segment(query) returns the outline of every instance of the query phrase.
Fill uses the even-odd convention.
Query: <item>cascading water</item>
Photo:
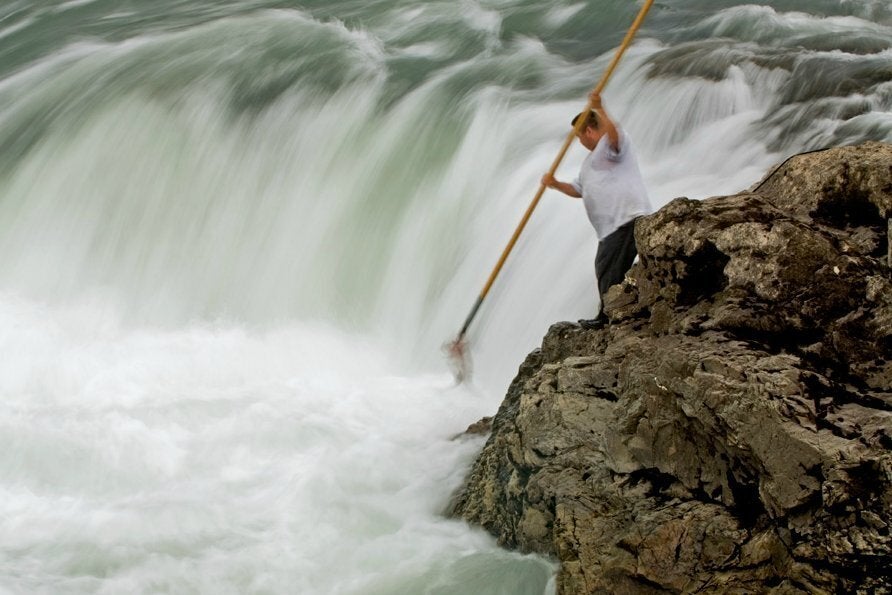
[[[554,321],[591,316],[595,308],[592,263],[596,241],[579,203],[553,193],[546,195],[469,333],[476,368],[473,386],[452,387],[439,347],[453,338],[582,104],[639,7],[633,1],[537,2],[522,0],[311,2],[268,0],[126,3],[110,0],[8,1],[0,7],[0,438],[0,592],[20,593],[212,592],[217,593],[544,593],[552,590],[550,561],[501,550],[484,532],[440,515],[482,442],[452,437],[496,408],[517,365]],[[871,139],[892,141],[892,10],[884,0],[789,0],[752,4],[723,0],[677,0],[657,4],[605,93],[605,105],[634,137],[655,207],[681,195],[696,198],[738,191],[754,183],[771,165],[798,151]],[[558,175],[572,178],[584,154],[574,147]]]

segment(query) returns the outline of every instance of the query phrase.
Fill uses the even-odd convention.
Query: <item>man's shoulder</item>
[[[595,158],[602,161],[613,162],[622,161],[629,150],[629,142],[626,136],[620,132],[617,140],[619,146],[614,146],[609,137],[605,135],[601,138],[595,150]]]

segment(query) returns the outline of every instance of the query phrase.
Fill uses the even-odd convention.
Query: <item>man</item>
[[[603,298],[609,287],[622,281],[637,255],[634,237],[634,223],[638,217],[651,213],[652,209],[628,135],[612,121],[604,109],[600,95],[593,92],[590,98],[591,111],[587,114],[580,113],[573,120],[574,129],[580,117],[586,117],[586,121],[577,135],[579,142],[590,152],[581,166],[579,177],[571,183],[561,182],[548,173],[543,176],[542,184],[576,198],[582,198],[589,218],[600,240],[596,256],[595,267],[600,302],[598,314],[595,319],[578,321],[584,328],[597,328],[604,325],[607,319],[603,311]]]

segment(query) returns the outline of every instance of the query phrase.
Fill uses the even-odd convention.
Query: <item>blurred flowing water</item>
[[[537,594],[553,592],[551,561],[501,550],[487,534],[441,514],[483,442],[451,439],[470,423],[495,411],[517,366],[554,321],[592,316],[596,306],[592,264],[596,240],[579,203],[552,193],[546,195],[471,330],[476,382],[453,388],[439,346],[454,336],[579,110],[641,4],[632,1],[424,0],[238,1],[5,0],[0,15],[0,439],[0,593],[318,593]],[[634,137],[655,207],[679,196],[699,198],[743,190],[775,163],[799,151],[872,139],[892,142],[892,9],[885,0],[790,0],[749,4],[726,0],[658,1],[605,93],[605,105]],[[572,178],[584,154],[578,146],[569,153],[558,177]]]

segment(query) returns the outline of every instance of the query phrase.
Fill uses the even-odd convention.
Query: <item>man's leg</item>
[[[595,263],[599,297],[599,319],[606,319],[603,310],[603,298],[610,287],[621,282],[634,261],[637,254],[634,236],[634,220],[621,227],[599,242]]]

